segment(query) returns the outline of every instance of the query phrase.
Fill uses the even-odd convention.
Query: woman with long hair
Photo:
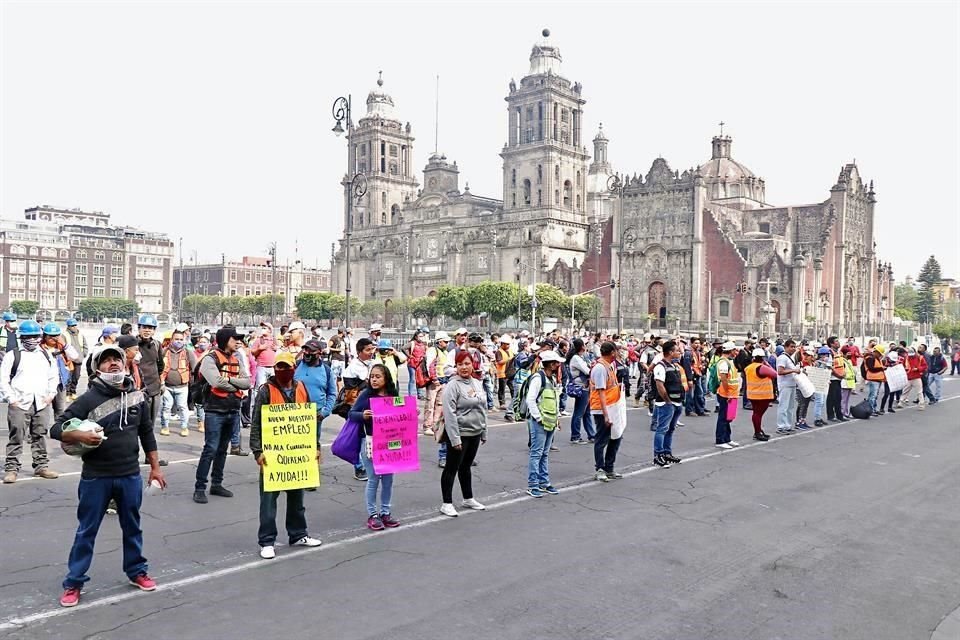
[[[486,442],[487,428],[486,396],[482,384],[473,377],[474,368],[471,354],[466,350],[461,350],[455,357],[456,374],[450,378],[443,391],[442,402],[444,423],[441,441],[447,443],[447,455],[441,479],[442,505],[439,511],[444,515],[455,518],[458,514],[452,502],[453,480],[459,478],[464,507],[477,510],[485,510],[484,506],[473,498],[471,467],[480,445]]]
[[[570,427],[570,434],[571,444],[582,444],[595,442],[595,432],[592,417],[589,411],[589,386],[590,366],[587,362],[587,349],[583,339],[575,338],[567,354],[566,366],[568,373],[568,378],[573,386],[580,389],[580,394],[575,397],[574,409]],[[581,438],[581,426],[589,439],[586,442]]]
[[[364,426],[364,444],[360,449],[360,456],[367,475],[367,482],[365,490],[365,501],[368,514],[367,527],[375,531],[397,527],[400,523],[391,517],[391,504],[393,484],[393,474],[376,474],[372,463],[372,450],[373,416],[370,399],[377,397],[394,397],[399,395],[395,382],[386,366],[380,363],[372,365],[367,381],[368,385],[358,396],[348,416]],[[377,501],[377,492],[380,487],[380,503],[378,508]]]

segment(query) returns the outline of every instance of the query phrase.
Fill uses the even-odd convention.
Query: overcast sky
[[[434,83],[440,74],[439,149],[458,163],[474,194],[502,198],[500,151],[507,133],[505,102],[509,81],[525,75],[531,47],[545,26],[563,55],[563,75],[584,85],[586,140],[591,140],[600,121],[610,140],[610,159],[619,171],[646,172],[658,154],[679,170],[706,162],[720,119],[733,139],[733,156],[766,180],[768,201],[777,206],[825,201],[843,164],[855,159],[865,180],[876,181],[878,256],[893,263],[896,279],[917,272],[928,254],[937,254],[946,276],[960,278],[958,204],[958,3],[646,3],[601,5],[597,2],[380,4],[212,2],[1,2],[2,41],[0,137],[0,216],[17,219],[25,208],[39,204],[108,212],[118,222],[183,236],[187,261],[195,249],[202,258],[264,254],[269,240],[278,240],[280,258],[291,257],[298,237],[300,257],[310,264],[328,265],[331,242],[342,232],[342,193],[339,182],[345,170],[345,141],[331,134],[333,99],[352,92],[356,120],[381,68],[400,117],[411,122],[415,136],[415,166],[422,168],[434,147]]]

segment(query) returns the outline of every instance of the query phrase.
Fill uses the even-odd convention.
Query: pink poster
[[[416,396],[371,398],[371,410],[373,414],[373,432],[372,441],[374,470],[378,475],[415,472],[420,470],[418,447],[418,412]]]

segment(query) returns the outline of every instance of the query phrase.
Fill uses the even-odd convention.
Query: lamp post
[[[617,196],[619,202],[618,221],[621,228],[618,247],[617,251],[618,255],[617,282],[617,335],[621,335],[623,322],[622,313],[622,267],[624,248],[625,244],[629,243],[631,248],[637,237],[634,228],[623,229],[623,193],[626,187],[625,182],[616,174],[609,177],[607,183],[607,187],[609,191]]]
[[[345,321],[346,328],[350,328],[351,312],[351,263],[350,244],[353,223],[352,214],[353,202],[355,198],[358,204],[367,191],[367,182],[363,172],[355,172],[349,184],[349,191],[347,199],[347,218],[345,226]],[[351,97],[348,93],[346,97],[341,96],[334,101],[332,111],[335,122],[332,132],[339,137],[345,130],[349,141],[353,127],[351,115]]]

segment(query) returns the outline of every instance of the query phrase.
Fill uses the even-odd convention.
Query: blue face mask
[[[171,345],[173,349],[178,350],[182,349],[184,346],[184,342],[181,340],[176,340],[171,342]]]

